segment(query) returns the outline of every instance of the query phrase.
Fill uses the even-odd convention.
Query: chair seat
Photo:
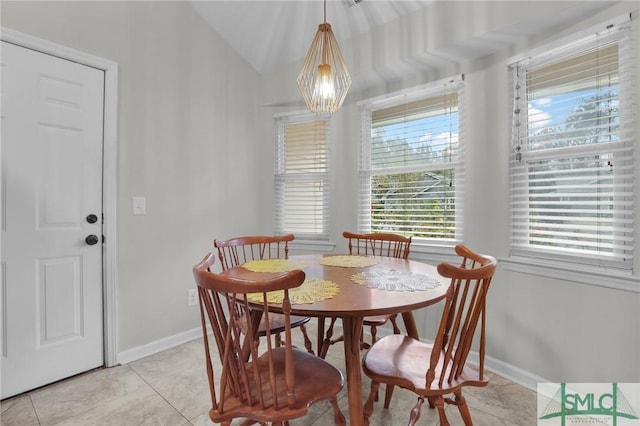
[[[368,316],[364,317],[363,322],[364,325],[369,326],[373,325],[377,326],[381,326],[385,324],[386,322],[390,320],[390,318],[394,316],[393,314],[387,314],[389,315],[384,315]]]
[[[269,313],[270,318],[271,330],[271,334],[279,333],[285,330],[284,315],[275,313]],[[305,324],[310,321],[310,317],[294,316],[290,316],[290,324],[291,328],[298,327]],[[260,323],[258,328],[258,332],[260,336],[266,336],[265,327],[265,320],[263,316]]]
[[[270,408],[265,410],[261,405],[257,397],[259,391],[253,387],[251,393],[254,397],[254,404],[251,406],[230,395],[228,389],[223,412],[213,409],[209,411],[210,418],[217,423],[234,418],[246,416],[261,421],[261,419],[266,422],[285,421],[304,416],[312,403],[324,399],[329,399],[342,390],[344,379],[341,371],[320,358],[300,350],[293,349],[294,380],[296,384],[295,402],[292,407],[287,407],[287,389],[284,376],[285,348],[277,348],[273,350],[274,365],[274,371],[276,375],[276,384],[278,388],[277,398],[281,409],[274,408],[272,400],[266,400],[264,404]],[[266,354],[257,359],[262,384],[267,387],[270,382],[268,378],[270,371]],[[251,364],[247,364],[248,370],[252,372]],[[266,389],[261,394],[270,395]]]
[[[462,373],[457,380],[448,383],[444,380],[442,387],[438,385],[441,363],[436,369],[436,376],[431,385],[430,389],[425,388],[426,380],[425,375],[432,350],[434,346],[403,335],[392,334],[379,339],[369,350],[365,355],[363,361],[363,371],[374,380],[399,386],[424,396],[446,392],[453,392],[463,386],[469,385],[482,387],[486,385],[489,379],[484,375],[479,381],[478,372],[465,365]],[[446,375],[451,371],[448,367]]]

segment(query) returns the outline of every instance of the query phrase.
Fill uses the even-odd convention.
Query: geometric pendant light
[[[351,78],[340,49],[330,24],[326,22],[326,0],[324,0],[324,22],[320,24],[305,59],[297,79],[297,84],[309,110],[313,112],[327,114],[337,112],[342,104],[351,85]]]

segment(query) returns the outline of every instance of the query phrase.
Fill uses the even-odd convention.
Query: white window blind
[[[610,26],[604,31],[541,56],[527,59],[511,65],[513,88],[513,140],[510,166],[511,184],[511,255],[535,257],[626,270],[632,269],[634,232],[633,158],[637,137],[633,123],[636,93],[635,57],[629,24]]]
[[[275,208],[276,230],[279,234],[292,233],[299,239],[328,240],[328,179],[327,160],[328,156],[327,141],[329,130],[329,122],[327,117],[315,115],[306,115],[294,117],[276,117],[277,136],[275,170]]]
[[[463,77],[459,76],[432,84],[424,88],[379,100],[361,104],[362,137],[359,154],[359,229],[363,232],[391,232],[446,244],[462,240],[463,144],[461,132],[463,119]]]

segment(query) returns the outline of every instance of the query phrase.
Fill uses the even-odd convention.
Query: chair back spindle
[[[214,245],[218,251],[218,256],[223,270],[245,263],[252,260],[275,259],[288,259],[288,243],[294,240],[294,234],[288,234],[280,236],[250,236],[233,238],[225,241],[214,240]]]
[[[276,259],[287,259],[289,250],[288,243],[294,240],[295,236],[291,234],[276,236],[246,236],[229,239],[224,241],[218,240],[214,240],[214,246],[218,252],[218,256],[223,271],[243,264],[247,262],[255,260]],[[309,353],[313,353],[311,340],[310,340],[306,330],[305,324],[310,321],[310,317],[296,316],[291,316],[290,321],[286,322],[280,314],[272,313],[273,320],[272,325],[271,334],[275,335],[277,344],[280,344],[281,338],[279,333],[284,327],[285,323],[293,327],[297,327],[301,330],[304,340],[305,347]],[[260,331],[257,336],[266,336],[265,322],[260,325]]]
[[[486,295],[496,268],[496,262],[494,258],[474,253],[462,246],[457,246],[456,251],[463,259],[459,267],[446,263],[438,264],[438,271],[441,276],[452,279],[445,300],[445,305],[431,356],[429,371],[433,370],[439,378],[438,386],[442,387],[445,382],[450,385],[456,381],[462,373],[473,344],[474,339],[479,323],[479,351],[480,355],[478,373],[480,380],[484,374],[485,315]],[[427,383],[428,389],[431,383]]]
[[[345,231],[342,235],[348,239],[349,254],[368,256],[380,256],[407,259],[409,255],[412,237],[405,237],[401,235],[390,233],[378,233],[358,234]]]

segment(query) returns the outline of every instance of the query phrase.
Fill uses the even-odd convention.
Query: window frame
[[[300,113],[274,114],[275,132],[274,177],[274,228],[277,235],[293,233],[298,243],[305,241],[309,244],[316,245],[329,241],[329,194],[330,188],[329,184],[330,130],[330,115],[326,114]],[[291,125],[317,122],[323,120],[325,124],[324,143],[324,172],[289,173],[285,170],[286,152],[286,138],[284,132],[287,125]],[[286,228],[285,219],[285,183],[290,182],[301,182],[322,181],[322,216],[319,221],[322,231],[318,233],[308,232],[302,232]]]
[[[638,253],[636,249],[628,265],[629,269],[620,269],[619,264],[614,267],[605,258],[587,262],[583,261],[575,254],[552,254],[524,249],[520,246],[514,246],[513,235],[515,226],[512,217],[510,224],[509,257],[502,260],[503,267],[507,270],[583,283],[593,285],[635,292],[640,292],[640,281],[638,275]],[[590,38],[594,44],[597,37],[602,37],[601,33],[620,26],[631,27],[623,34],[614,38],[619,44],[628,43],[624,49],[637,50],[637,31],[627,17],[622,17],[613,24],[601,25],[583,32],[575,34],[533,50],[526,57],[512,58],[509,62],[511,112],[516,110],[516,80],[514,66],[526,58],[538,59],[540,63],[556,61],[560,61],[568,56],[567,52],[571,49],[573,53],[582,51],[581,46],[586,46]],[[637,107],[638,91],[635,87],[631,94],[625,94],[631,101],[621,113],[631,125],[632,136],[633,170],[630,178],[636,185],[638,181],[638,127],[633,123],[637,122]],[[515,141],[518,133],[526,132],[526,127],[518,130],[514,119],[511,134],[511,163],[509,169],[509,178],[512,185],[514,177],[513,164],[515,154]],[[639,227],[637,195],[633,197],[634,206],[632,210],[631,233],[636,239]],[[623,63],[620,67],[634,67],[637,55],[634,60]],[[510,194],[510,207],[514,206],[513,190]],[[543,159],[548,153],[542,152],[534,155]],[[593,149],[593,147],[587,147],[580,154],[584,154]],[[609,152],[605,149],[600,149],[600,153]],[[565,50],[565,54],[557,53]],[[624,87],[621,83],[621,93]],[[619,81],[624,80],[621,75]]]
[[[360,112],[361,134],[358,152],[358,232],[371,232],[371,177],[375,175],[384,175],[422,171],[426,172],[445,168],[455,170],[455,226],[453,238],[437,238],[413,237],[412,244],[412,252],[433,257],[448,255],[456,244],[462,243],[464,235],[464,228],[465,136],[465,118],[464,75],[460,74],[423,85],[363,101],[358,103]],[[458,162],[429,163],[419,166],[415,165],[376,170],[372,165],[372,113],[375,111],[439,97],[453,92],[457,93],[457,112],[458,128],[457,150]],[[433,164],[439,164],[445,167],[438,167]]]

